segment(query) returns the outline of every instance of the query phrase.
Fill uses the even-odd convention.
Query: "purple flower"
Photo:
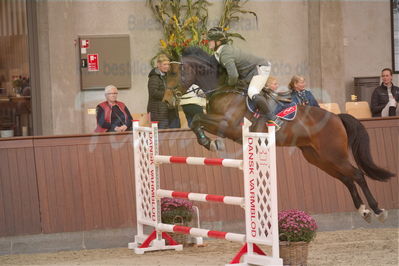
[[[301,241],[310,242],[314,238],[316,233],[317,227],[316,221],[309,215],[302,211],[296,210],[285,210],[287,211],[282,211],[278,213],[279,228],[280,240],[286,241],[290,241],[294,242]]]

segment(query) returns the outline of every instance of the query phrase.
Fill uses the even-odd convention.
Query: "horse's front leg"
[[[192,121],[191,128],[196,135],[198,143],[203,146],[207,149],[213,151],[219,150],[219,151],[224,149],[224,144],[219,140],[212,140],[208,137],[206,135],[204,130],[212,134],[222,137],[228,137],[235,140],[234,135],[240,135],[240,132],[231,132],[235,130],[230,128],[229,124],[224,115],[206,114],[198,114],[194,116]]]

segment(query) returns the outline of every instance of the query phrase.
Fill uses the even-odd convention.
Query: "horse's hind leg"
[[[363,174],[360,170],[356,169],[357,171],[357,177],[355,180],[362,190],[365,196],[370,207],[373,211],[377,217],[380,222],[384,222],[386,219],[388,215],[387,211],[384,209],[380,209],[378,206],[378,202],[376,201],[369,188]]]
[[[365,178],[363,173],[352,165],[347,160],[339,165],[339,170],[343,175],[348,176],[352,178],[351,182],[353,183],[352,179],[359,185],[367,201],[369,206],[373,211],[379,220],[379,221],[384,222],[387,217],[387,211],[379,208],[377,202],[371,192],[368,186]],[[363,204],[358,209],[360,213],[364,216],[364,213],[368,212]],[[369,219],[364,218],[369,222]]]
[[[382,222],[387,218],[387,211],[379,208],[377,202],[371,192],[368,186],[365,178],[363,173],[358,169],[353,166],[347,159],[342,159],[341,162],[335,164],[335,167],[337,167],[339,172],[345,177],[349,177],[351,182],[355,181],[360,187],[367,201],[369,206],[373,211],[379,220]],[[363,206],[365,205],[361,205],[359,211],[364,217],[364,213],[369,211]],[[344,182],[341,178],[340,181]],[[370,221],[365,218],[368,222]]]
[[[343,160],[338,168],[336,163],[332,163],[332,162],[321,157],[314,148],[310,147],[300,147],[305,158],[308,162],[318,167],[330,175],[340,180],[348,189],[352,198],[354,204],[356,208],[360,214],[367,222],[371,223],[371,212],[365,206],[357,190],[354,180],[360,179],[362,178],[350,178],[356,176],[356,171],[360,171],[353,167],[347,160]]]

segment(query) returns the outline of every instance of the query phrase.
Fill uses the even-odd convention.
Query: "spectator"
[[[288,86],[291,91],[291,93],[292,101],[297,103],[299,105],[306,105],[320,107],[318,103],[311,92],[311,91],[305,89],[305,85],[306,85],[304,77],[296,75],[294,75],[291,80],[291,81]]]
[[[157,58],[157,66],[151,70],[148,76],[148,93],[149,95],[147,107],[147,112],[149,112],[152,121],[157,121],[159,129],[164,129],[176,127],[180,127],[180,122],[178,117],[178,113],[176,108],[168,109],[168,105],[163,100],[165,92],[166,86],[166,75],[170,68],[170,61],[168,57],[164,54],[160,54]]]
[[[98,105],[96,109],[97,127],[95,132],[123,132],[127,130],[131,130],[132,122],[132,117],[128,109],[123,102],[117,101],[118,89],[113,85],[108,85],[105,89],[105,96],[106,100]]]
[[[269,77],[266,83],[266,88],[271,90],[275,93],[279,86],[279,85],[276,78],[272,76],[269,76]]]
[[[187,93],[183,95],[180,101],[180,105],[181,105],[188,123],[188,126],[191,127],[191,123],[194,116],[198,113],[203,113],[203,109],[206,105],[206,99],[202,97],[199,97],[198,94],[203,93],[202,91],[197,85],[193,84],[187,91]]]
[[[376,88],[373,93],[371,99],[371,109],[373,117],[379,117],[396,116],[397,109],[399,98],[399,87],[393,85],[392,80],[392,70],[388,68],[382,69],[381,75],[382,81],[381,85]]]

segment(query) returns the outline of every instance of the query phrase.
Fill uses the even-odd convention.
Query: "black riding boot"
[[[273,114],[273,110],[271,110],[271,106],[268,103],[264,96],[257,94],[252,98],[257,108],[260,112],[261,114],[265,116],[268,121],[271,122],[276,125],[277,129],[276,127],[277,131],[280,127],[280,125],[276,122],[277,118],[276,115]]]

